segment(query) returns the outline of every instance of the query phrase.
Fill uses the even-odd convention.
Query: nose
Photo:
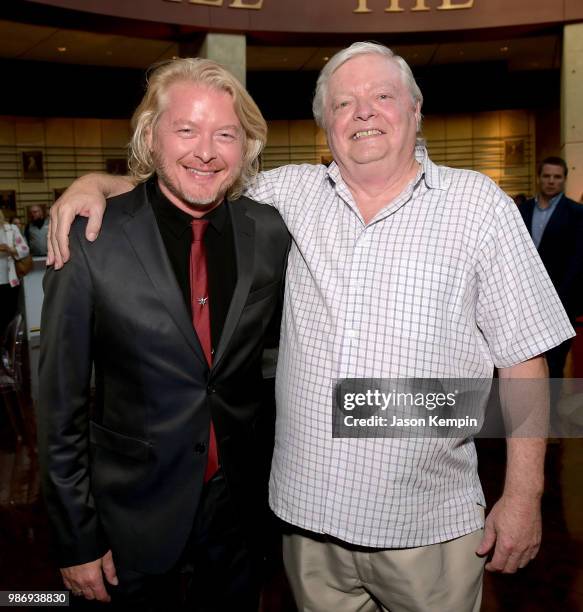
[[[374,108],[370,102],[366,99],[358,99],[356,104],[355,111],[355,119],[366,121],[370,119],[376,115]]]
[[[216,158],[216,154],[215,143],[212,134],[203,134],[196,140],[196,144],[194,152],[195,157],[205,164],[209,163]]]

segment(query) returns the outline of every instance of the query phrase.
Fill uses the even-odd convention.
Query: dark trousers
[[[558,403],[561,397],[562,385],[562,381],[553,379],[562,379],[565,365],[568,354],[572,344],[572,339],[569,339],[545,353],[549,371],[550,386],[550,414],[551,436],[560,436],[561,432],[561,424],[557,410]]]
[[[563,378],[563,373],[567,357],[572,343],[572,339],[570,339],[547,351],[545,355],[549,370],[549,378]]]
[[[220,470],[205,486],[189,539],[180,560],[171,571],[163,575],[153,576],[117,567],[119,587],[107,587],[112,596],[112,609],[123,611],[132,610],[173,612],[177,610],[187,610],[191,612],[220,612],[225,611],[258,612],[261,576],[259,559],[251,551],[239,527],[230,499],[225,480]]]
[[[17,309],[19,292],[20,286],[12,287],[7,283],[0,285],[0,339],[4,334],[4,332],[8,324],[13,318],[15,316]]]

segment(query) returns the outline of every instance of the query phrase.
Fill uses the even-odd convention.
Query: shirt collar
[[[181,237],[185,231],[190,230],[193,217],[175,206],[162,192],[159,186],[156,174],[148,181],[148,194],[153,206],[156,210],[157,215],[165,224],[172,233],[177,237]],[[209,221],[209,226],[220,234],[223,232],[227,217],[227,207],[225,199],[221,204],[204,215],[202,219]]]
[[[549,206],[545,208],[541,208],[539,205],[539,194],[537,194],[535,198],[535,202],[537,209],[541,211],[541,212],[553,210],[557,204],[564,194],[561,192],[549,200]]]
[[[446,189],[440,171],[439,167],[430,160],[425,145],[418,144],[415,148],[415,159],[420,165],[420,170],[415,181],[415,185],[422,177],[428,188],[432,188],[442,190]],[[332,161],[327,169],[327,174],[334,183],[344,183],[339,167],[335,161]]]

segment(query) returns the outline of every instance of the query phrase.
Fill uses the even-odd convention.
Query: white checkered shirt
[[[261,174],[248,196],[278,207],[293,237],[288,266],[277,383],[276,441],[270,483],[270,504],[277,515],[293,525],[358,545],[382,548],[421,546],[455,538],[480,528],[483,523],[481,507],[485,503],[478,475],[473,441],[431,438],[332,438],[332,391],[334,379],[418,377],[433,378],[490,378],[494,367],[509,367],[536,356],[573,335],[573,330],[514,203],[488,177],[476,172],[435,166],[421,147],[415,152],[421,168],[416,180],[366,225],[336,164],[287,166]]]

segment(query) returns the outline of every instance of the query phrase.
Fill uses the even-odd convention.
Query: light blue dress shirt
[[[539,205],[538,197],[535,197],[535,206],[533,211],[532,224],[532,238],[538,250],[545,229],[559,201],[562,198],[563,194],[562,192],[551,198],[548,208],[541,208]]]

